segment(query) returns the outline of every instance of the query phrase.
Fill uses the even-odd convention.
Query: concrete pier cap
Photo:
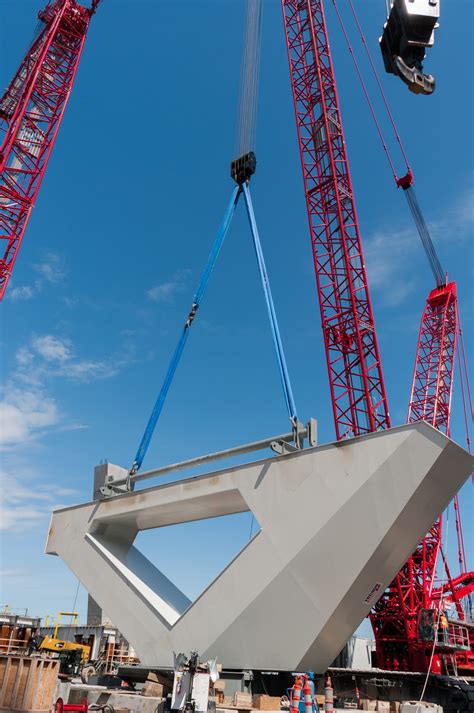
[[[419,542],[471,473],[474,459],[458,445],[423,421],[336,443],[327,444],[59,510],[53,513],[45,552],[60,556],[133,646],[143,665],[173,666],[173,652],[197,649],[203,658],[216,658],[227,668],[266,670],[313,670],[321,673],[329,666]],[[251,510],[262,529],[193,603],[133,545],[139,531]],[[96,470],[96,489],[109,475],[123,476],[123,469],[107,463]]]

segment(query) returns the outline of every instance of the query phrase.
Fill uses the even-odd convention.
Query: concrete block
[[[227,668],[324,672],[368,613],[415,547],[470,474],[473,467],[473,457],[441,433],[422,422],[280,456],[53,512],[46,551],[62,558],[135,649],[142,663],[165,668],[173,665],[173,652],[198,650],[203,660],[217,659]],[[248,511],[253,512],[262,529],[194,603],[133,546],[138,531]]]
[[[147,697],[142,695],[131,693],[127,693],[120,690],[107,689],[101,686],[88,686],[84,684],[73,684],[70,685],[68,703],[78,704],[85,698],[89,705],[113,706],[113,710],[123,709],[137,713],[164,713],[164,700],[160,697]]]

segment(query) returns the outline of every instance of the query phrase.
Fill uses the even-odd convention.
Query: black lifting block
[[[240,185],[249,180],[256,170],[256,157],[254,152],[249,152],[231,162],[231,177]]]

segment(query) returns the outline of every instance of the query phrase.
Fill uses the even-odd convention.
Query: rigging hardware
[[[390,13],[384,25],[382,36],[379,41],[386,72],[398,76],[408,87],[410,91],[416,94],[432,94],[435,89],[435,79],[432,75],[423,73],[423,61],[425,57],[427,48],[431,48],[434,44],[434,29],[438,27],[439,11],[439,0],[392,0]]]

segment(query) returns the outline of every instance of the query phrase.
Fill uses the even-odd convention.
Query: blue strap
[[[193,300],[192,307],[173,355],[160,391],[149,419],[130,472],[132,474],[136,473],[140,468],[147,451],[158,420],[186,343],[190,329],[202,300],[210,278],[230,225],[240,196],[240,187],[236,186],[233,192],[220,228],[217,234],[205,268]]]
[[[276,354],[286,403],[290,419],[295,427],[297,423],[297,413],[284,353],[275,310],[268,276],[263,255],[249,188],[248,184],[244,182],[243,187],[244,196],[258,264],[267,307]]]

